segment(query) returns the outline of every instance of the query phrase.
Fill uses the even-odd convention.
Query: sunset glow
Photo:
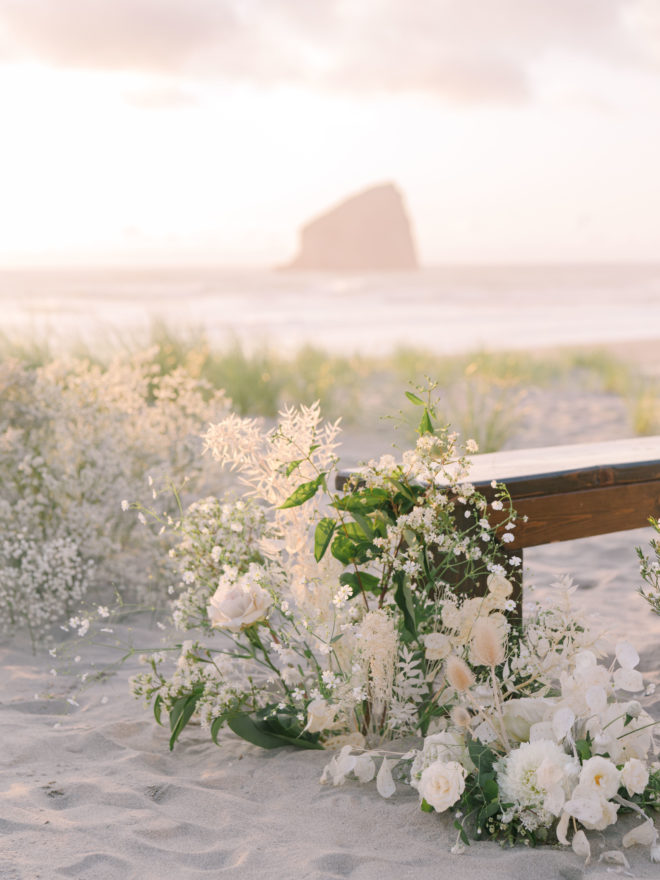
[[[290,259],[301,222],[348,193],[380,180],[395,180],[407,197],[423,261],[512,261],[651,260],[657,256],[660,221],[660,11],[652,2],[563,2],[537,6],[515,0],[486,4],[425,3],[409,8],[384,0],[359,4],[359,11],[347,4],[160,2],[141,0],[87,4],[80,0],[1,0],[0,11],[0,98],[3,122],[0,149],[0,257],[1,265],[139,263],[267,265]]]

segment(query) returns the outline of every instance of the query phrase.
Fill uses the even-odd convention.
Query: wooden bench
[[[506,484],[519,517],[512,541],[506,545],[506,551],[521,558],[520,572],[516,600],[522,601],[522,558],[524,548],[642,527],[648,524],[648,516],[660,517],[660,436],[602,442],[507,451],[473,456],[469,479],[487,498],[493,498],[492,479]],[[338,488],[345,483],[348,474],[344,473],[337,477]]]

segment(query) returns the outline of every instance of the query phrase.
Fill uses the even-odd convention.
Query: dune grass
[[[424,384],[427,377],[439,384],[441,417],[465,436],[475,437],[482,452],[497,451],[509,441],[524,415],[523,400],[527,388],[571,387],[617,395],[626,402],[633,432],[642,435],[660,432],[660,390],[657,382],[642,375],[638,369],[603,348],[558,350],[540,355],[523,351],[475,352],[446,357],[421,349],[402,347],[379,356],[335,354],[308,344],[287,358],[267,345],[248,350],[237,340],[223,348],[213,344],[201,328],[176,329],[156,321],[146,339],[127,334],[108,343],[105,349],[91,349],[80,341],[71,345],[68,353],[95,363],[107,363],[114,353],[131,354],[149,347],[154,366],[164,375],[181,368],[194,377],[204,379],[212,389],[224,388],[238,414],[273,418],[283,406],[320,400],[326,418],[341,418],[346,425],[369,429],[382,412],[398,413],[403,389]],[[35,367],[51,361],[57,355],[49,338],[13,338],[0,331],[0,361],[12,357]]]

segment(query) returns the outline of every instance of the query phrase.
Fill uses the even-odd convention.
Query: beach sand
[[[586,868],[571,850],[549,847],[503,849],[492,843],[473,843],[463,856],[449,854],[456,834],[448,817],[421,813],[415,792],[400,784],[391,800],[380,799],[372,785],[321,786],[318,781],[329,754],[281,749],[265,753],[229,735],[217,747],[209,742],[207,732],[192,724],[170,754],[167,733],[129,693],[126,678],[139,668],[134,657],[117,674],[81,693],[78,708],[65,701],[73,693],[74,679],[48,673],[55,662],[47,654],[33,656],[26,642],[0,645],[3,679],[0,701],[0,767],[0,880],[56,880],[148,880],[229,877],[310,880],[400,880],[434,878],[519,878],[523,880],[605,878],[618,869],[597,860],[600,852],[620,848],[622,834],[635,822],[627,818],[605,833],[590,833],[595,862]],[[650,528],[526,551],[526,584],[538,584],[533,598],[549,594],[558,575],[571,572],[579,586],[575,602],[618,637],[633,640],[643,657],[639,668],[660,684],[660,621],[635,592],[639,578],[634,546],[648,542]],[[628,429],[620,408],[593,395],[589,400],[552,400],[552,418],[548,418],[548,400],[534,405],[517,445],[538,445],[625,436]],[[376,435],[347,437],[345,464],[350,465],[383,449]],[[631,867],[627,876],[656,877],[659,869],[649,861],[647,848],[626,850]],[[161,634],[142,622],[133,634],[135,644],[156,647]],[[105,648],[86,652],[78,668],[112,659]],[[653,700],[649,709],[660,719],[660,700]],[[578,407],[580,425],[568,418]]]

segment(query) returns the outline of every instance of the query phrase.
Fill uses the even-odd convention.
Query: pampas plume
[[[467,691],[474,683],[475,679],[472,672],[464,660],[453,654],[447,659],[445,675],[450,685],[458,691]]]
[[[477,665],[483,665],[492,668],[502,663],[505,657],[505,651],[501,629],[495,621],[486,617],[478,619],[474,625],[470,655],[471,662]]]

